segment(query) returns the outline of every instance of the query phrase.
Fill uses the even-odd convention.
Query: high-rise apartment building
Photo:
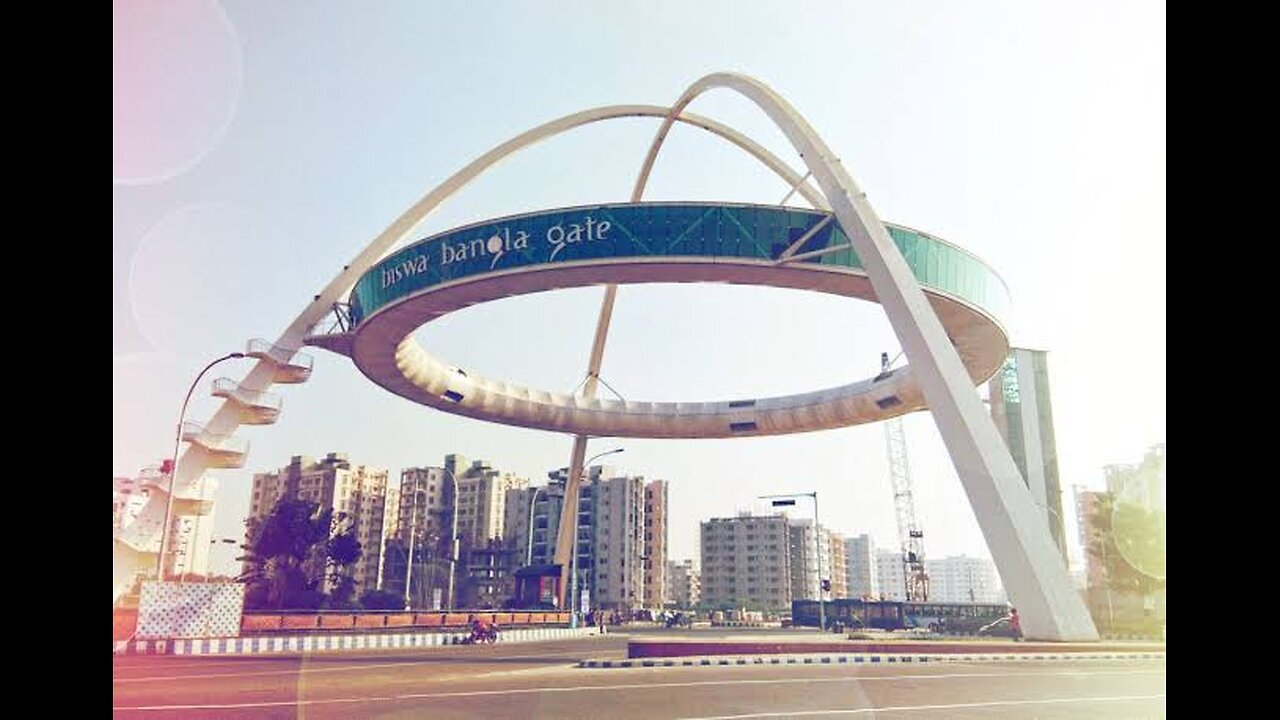
[[[805,519],[790,520],[789,540],[791,584],[792,597],[796,599],[817,599],[819,595],[819,575],[829,582],[829,589],[821,596],[827,599],[843,598],[848,597],[847,575],[844,543],[843,539],[825,527],[818,525],[818,536],[815,541],[813,520]],[[815,553],[819,553],[817,564],[815,568]]]
[[[498,607],[514,594],[514,578],[512,574],[523,558],[504,542],[508,491],[526,488],[528,480],[496,469],[485,460],[468,461],[461,455],[451,454],[445,456],[444,468],[446,477],[456,480],[456,507],[460,562],[456,571],[465,581],[455,579],[456,603],[478,607]]]
[[[876,559],[878,582],[877,599],[906,600],[905,583],[905,571],[903,565],[903,556],[901,550],[877,550],[875,555]]]
[[[287,498],[317,503],[322,509],[330,508],[352,528],[361,547],[361,555],[349,572],[355,584],[355,595],[377,587],[382,556],[388,477],[387,469],[351,464],[344,453],[330,453],[318,461],[306,456],[294,456],[288,465],[275,472],[254,474],[249,516],[250,527],[268,517],[278,501]]]
[[[206,576],[210,574],[210,561],[212,549],[214,500],[218,486],[218,479],[204,475],[195,485],[192,491],[177,502],[169,522],[165,568],[166,577],[179,579],[194,576]],[[144,468],[136,478],[113,478],[113,532],[118,533],[135,521],[147,502],[150,487],[167,488],[169,480],[167,461],[163,467],[155,466]],[[184,507],[190,512],[181,512]]]
[[[644,591],[643,606],[653,609],[661,609],[665,602],[667,581],[668,513],[668,484],[662,480],[654,480],[645,485],[644,518]]]
[[[701,600],[701,593],[700,572],[692,559],[680,561],[668,561],[666,577],[667,583],[667,596],[664,604],[669,605],[682,609],[690,609],[698,605]]]
[[[1004,603],[1004,595],[994,563],[989,559],[961,555],[942,558],[925,558],[926,569],[930,579],[929,600],[939,602],[972,603]]]
[[[601,479],[593,482],[589,493],[585,487],[580,497],[579,518],[588,517],[591,524],[588,532],[579,525],[578,568],[593,567],[593,572],[588,581],[592,594],[592,606],[629,611],[645,606],[644,524],[645,494],[645,478],[620,476]]]
[[[701,523],[702,599],[704,603],[717,604],[746,602],[773,610],[789,610],[792,599],[792,574],[790,564],[790,529],[785,515],[754,516],[746,512],[734,518],[715,518]]]
[[[642,477],[618,476],[610,466],[587,467],[580,489],[577,519],[577,545],[579,590],[585,590],[591,607],[627,611],[644,607],[659,608],[666,588],[667,522],[667,483],[657,480],[648,482]],[[550,472],[548,485],[507,491],[505,544],[514,550],[518,565],[548,565],[554,563],[556,537],[563,508],[567,468]]]
[[[846,561],[846,573],[848,585],[848,598],[873,598],[879,595],[878,569],[876,559],[876,551],[873,538],[867,534],[863,534],[845,539]]]
[[[1054,542],[1059,547],[1064,563],[1069,563],[1062,511],[1061,494],[1049,383],[1046,352],[1012,347],[1001,369],[989,383],[989,398],[992,417],[1029,489]]]
[[[386,504],[385,537],[381,589],[401,595],[406,592],[406,583],[410,582],[411,607],[438,607],[444,605],[443,592],[447,585],[446,568],[450,550],[449,536],[453,493],[451,484],[445,477],[443,467],[424,466],[406,468],[401,471],[399,487],[388,487]],[[413,567],[412,580],[407,572],[411,558]],[[412,541],[413,553],[409,551]]]
[[[1108,492],[1113,494],[1116,503],[1129,503],[1137,505],[1149,512],[1165,513],[1166,503],[1166,477],[1165,444],[1161,443],[1150,447],[1139,465],[1122,464],[1108,465],[1103,468]]]
[[[521,566],[553,564],[555,537],[564,497],[564,484],[554,481],[546,485],[509,489],[506,494],[504,516],[504,543],[516,550]]]
[[[504,514],[507,490],[526,487],[528,483],[527,479],[517,477],[509,473],[502,473],[483,460],[477,460],[468,464],[467,459],[461,455],[451,454],[445,457],[445,470],[457,483],[457,498],[458,534],[463,543],[475,547],[485,547],[493,540],[501,541],[504,535]]]

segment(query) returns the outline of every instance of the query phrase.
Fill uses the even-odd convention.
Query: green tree
[[[405,605],[404,598],[398,594],[382,590],[370,590],[362,594],[359,599],[360,605],[366,610],[396,610],[403,609]]]
[[[1151,511],[1135,503],[1117,501],[1111,492],[1101,496],[1090,519],[1095,535],[1087,550],[1092,559],[1103,566],[1108,587],[1115,591],[1146,596],[1165,588],[1166,538],[1165,513]]]
[[[353,525],[347,515],[305,500],[281,500],[266,518],[248,524],[249,538],[245,559],[250,568],[244,577],[249,586],[246,590],[246,607],[253,609],[315,609],[324,604],[340,607],[351,605],[354,583],[348,572],[350,566],[360,558],[360,544],[355,538]],[[332,594],[325,596],[326,587],[333,587]]]

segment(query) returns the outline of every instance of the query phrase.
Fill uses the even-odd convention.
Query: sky
[[[362,248],[420,197],[486,150],[537,124],[590,107],[625,103],[670,104],[698,77],[721,70],[751,74],[787,98],[836,152],[883,219],[926,231],[974,252],[1006,280],[1015,309],[1007,324],[1013,345],[1047,350],[1064,507],[1074,540],[1071,485],[1101,487],[1104,464],[1139,462],[1147,446],[1165,441],[1166,24],[1164,3],[875,2],[292,2],[113,1],[113,476],[129,476],[169,455],[183,398],[201,366],[255,338],[275,338]],[[699,285],[622,286],[601,376],[628,399],[697,401],[801,392],[875,375],[881,351],[896,355],[900,345],[877,305],[791,290]],[[571,437],[457,417],[412,404],[373,385],[345,358],[313,347],[314,375],[306,384],[273,387],[285,400],[279,423],[239,429],[251,449],[243,470],[220,471],[215,536],[241,538],[253,473],[277,469],[294,456],[346,452],[352,461],[391,469],[437,463],[454,451],[540,482],[568,461]],[[789,436],[719,440],[593,439],[589,453],[625,447],[610,463],[622,472],[670,481],[670,558],[697,557],[698,521],[766,508],[758,495],[817,491],[823,525],[894,547],[897,537],[882,425],[869,425]],[[489,217],[570,205],[626,200],[658,120],[629,119],[589,126],[530,148],[496,167],[430,215],[407,241]],[[422,344],[457,364],[536,387],[568,392],[583,378],[602,290],[585,288],[511,298],[457,312],[417,331]],[[645,199],[778,203],[789,189],[749,156],[701,130],[676,126],[656,164]],[[929,557],[990,554],[931,417],[922,412],[904,418],[917,510]],[[726,89],[706,93],[688,108],[739,128],[798,168],[798,155],[752,103]],[[196,388],[186,418],[201,422],[212,415],[211,379],[247,373],[249,361],[223,363]],[[234,547],[222,546],[214,570],[230,571]]]

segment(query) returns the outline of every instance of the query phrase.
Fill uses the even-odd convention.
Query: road
[[[628,718],[928,717],[1152,718],[1165,716],[1165,671],[1164,662],[1104,661],[1026,662],[919,665],[648,668],[638,669],[580,669],[573,666],[581,658],[624,658],[626,635],[615,634],[602,638],[538,643],[297,657],[256,658],[133,656],[113,658],[113,709],[115,717],[364,718]]]

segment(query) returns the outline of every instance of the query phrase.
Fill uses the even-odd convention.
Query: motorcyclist
[[[471,626],[472,640],[474,642],[488,641],[492,642],[496,640],[497,636],[497,631],[496,627],[489,623],[485,622],[483,618],[477,617],[472,620]]]

